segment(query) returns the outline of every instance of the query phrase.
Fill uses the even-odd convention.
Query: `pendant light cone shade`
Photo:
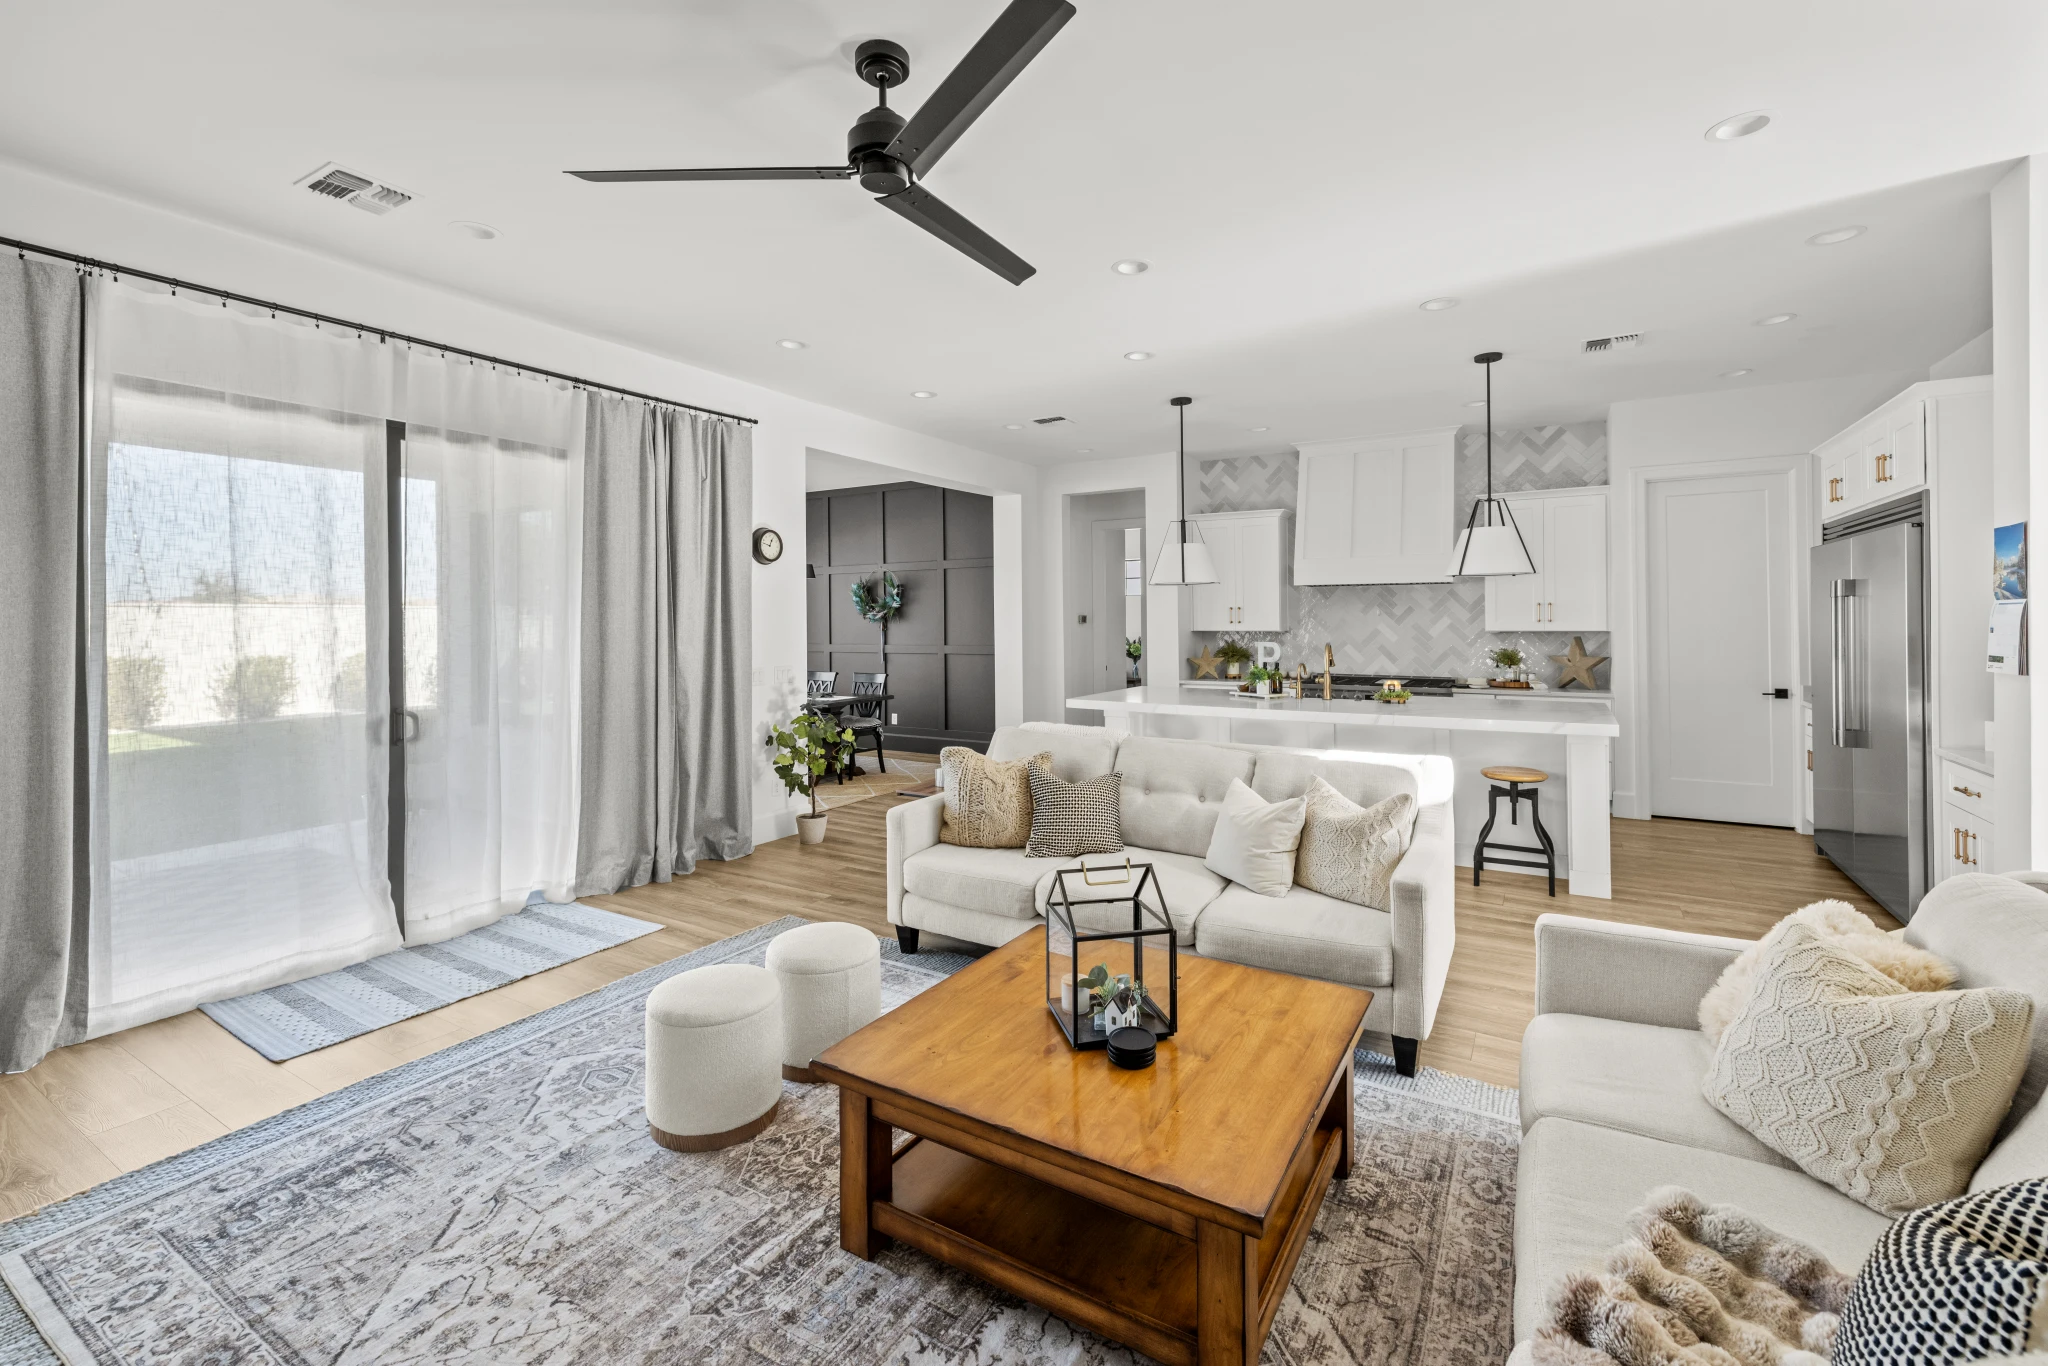
[[[1176,463],[1177,517],[1168,524],[1166,541],[1153,568],[1149,581],[1151,585],[1174,586],[1212,584],[1217,582],[1212,554],[1197,530],[1188,522],[1185,509],[1184,473],[1185,467],[1185,408],[1193,399],[1186,397],[1175,397],[1169,402],[1179,410],[1179,434]]]
[[[1483,352],[1473,359],[1486,367],[1486,494],[1477,501],[1455,544],[1447,574],[1454,576],[1509,576],[1535,573],[1535,567],[1505,498],[1494,495],[1492,481],[1492,457],[1491,364],[1503,358],[1499,352]]]

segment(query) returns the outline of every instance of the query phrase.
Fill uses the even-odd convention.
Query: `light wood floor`
[[[807,849],[785,838],[736,863],[704,863],[694,876],[586,902],[663,924],[660,932],[289,1062],[270,1064],[197,1011],[54,1052],[30,1072],[0,1077],[0,1220],[20,1214],[397,1065],[547,1008],[633,972],[785,915],[854,922],[886,935],[884,848],[885,813],[902,798],[879,795],[832,810],[827,842]],[[1509,1086],[1516,1083],[1520,1035],[1532,1013],[1533,920],[1547,910],[1752,938],[1788,911],[1828,895],[1854,902],[1890,927],[1890,920],[1793,832],[1691,821],[1614,821],[1615,900],[1547,898],[1540,878],[1491,872],[1476,890],[1462,869],[1458,898],[1458,941],[1442,1006],[1421,1057],[1429,1065]]]

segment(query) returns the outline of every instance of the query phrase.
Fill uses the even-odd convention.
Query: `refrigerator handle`
[[[1848,675],[1848,663],[1854,652],[1848,636],[1853,628],[1854,612],[1853,608],[1854,580],[1836,579],[1832,581],[1832,648],[1831,689],[1833,741],[1837,748],[1849,748],[1848,701],[1853,692]]]

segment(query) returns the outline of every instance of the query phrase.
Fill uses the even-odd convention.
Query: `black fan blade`
[[[1014,0],[933,92],[893,140],[886,153],[906,163],[921,178],[1077,11],[1068,0]]]
[[[847,179],[855,173],[852,167],[843,165],[822,167],[791,167],[572,171],[566,173],[591,182],[662,182],[685,181]]]
[[[913,185],[902,191],[878,198],[877,202],[891,209],[1004,278],[1015,286],[1036,273],[1034,268],[921,186]]]

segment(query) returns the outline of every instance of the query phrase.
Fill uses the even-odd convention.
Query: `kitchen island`
[[[1479,770],[1501,764],[1538,767],[1552,776],[1538,788],[1545,825],[1557,848],[1559,874],[1574,895],[1611,898],[1609,819],[1612,745],[1619,732],[1611,700],[1554,691],[1516,694],[1499,691],[1416,697],[1404,705],[1323,699],[1312,695],[1256,700],[1214,689],[1171,685],[1142,687],[1068,698],[1069,710],[1101,712],[1105,726],[1125,733],[1300,748],[1448,756],[1453,762],[1455,839],[1460,864],[1470,866],[1473,842],[1486,818],[1488,784]],[[1536,843],[1527,825],[1510,825],[1505,802],[1491,837],[1494,842]],[[1487,868],[1487,878],[1525,871]]]

